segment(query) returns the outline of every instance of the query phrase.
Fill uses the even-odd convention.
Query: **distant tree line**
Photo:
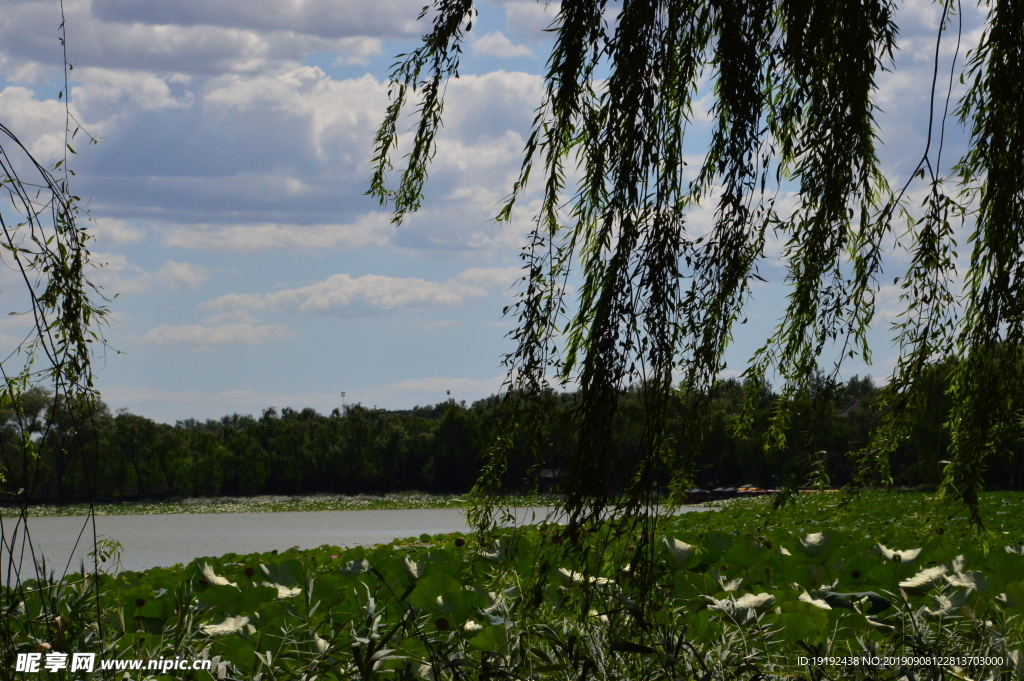
[[[312,409],[267,409],[260,417],[233,415],[203,422],[191,419],[168,425],[122,410],[112,414],[102,402],[68,404],[37,388],[20,396],[20,410],[0,409],[0,435],[3,502],[31,493],[32,501],[66,503],[101,497],[120,499],[233,495],[336,493],[351,494],[418,490],[439,493],[465,493],[471,488],[481,466],[481,456],[496,436],[504,404],[495,396],[468,405],[451,401],[432,406],[392,411],[353,406],[324,415]],[[784,449],[766,452],[765,443],[770,416],[778,398],[769,386],[758,387],[760,398],[750,426],[738,432],[735,424],[749,385],[726,379],[714,391],[712,427],[699,452],[689,452],[696,463],[692,483],[702,488],[749,483],[767,488],[782,483],[793,455]],[[814,395],[809,395],[806,413],[797,406],[789,431],[812,432],[819,479],[831,485],[846,484],[855,471],[848,455],[868,443],[880,420],[874,406],[883,392],[868,378],[855,377],[833,388],[832,413],[826,419],[812,417]],[[895,451],[891,464],[893,482],[901,486],[937,485],[941,480],[949,440],[945,425],[951,407],[944,391],[951,366],[939,363],[930,369],[930,396],[916,408],[909,439]],[[545,397],[550,401],[544,451],[519,452],[510,459],[505,478],[510,491],[523,491],[556,483],[569,465],[575,394],[551,394]],[[614,428],[614,445],[627,461],[644,425],[638,391],[624,393]],[[1024,457],[1018,440],[985,473],[990,488],[1022,488],[1024,481]],[[678,433],[687,414],[685,391],[679,391],[670,420]],[[613,489],[630,471],[608,470],[607,483]],[[690,444],[679,439],[672,446],[686,448]]]

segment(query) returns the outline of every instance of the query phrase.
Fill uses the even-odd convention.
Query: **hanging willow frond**
[[[954,354],[962,360],[948,389],[957,403],[951,423],[953,450],[945,491],[976,508],[982,462],[1019,424],[1010,398],[1024,374],[1018,348],[1024,328],[1024,188],[1022,23],[1023,5],[1005,0],[991,4],[987,32],[966,66],[971,85],[958,110],[972,132],[972,146],[953,177],[942,177],[940,159],[945,111],[928,119],[928,144],[912,176],[930,187],[923,218],[913,218],[905,200],[911,183],[893,191],[879,167],[876,95],[879,72],[892,67],[898,29],[892,0],[623,0],[613,21],[604,0],[563,0],[552,28],[555,40],[519,177],[497,218],[506,221],[535,172],[542,172],[542,203],[523,255],[525,277],[518,302],[507,312],[516,319],[516,349],[507,356],[509,416],[478,485],[481,496],[499,490],[507,456],[544,449],[540,396],[553,387],[577,386],[574,443],[564,505],[570,540],[616,516],[639,537],[649,525],[658,476],[670,475],[677,492],[688,480],[710,417],[709,405],[728,345],[751,297],[768,237],[782,239],[788,289],[786,311],[745,372],[752,402],[773,376],[784,381],[768,444],[792,459],[792,489],[817,465],[812,440],[790,428],[794,403],[813,400],[812,420],[831,417],[830,390],[844,360],[871,360],[868,340],[884,258],[898,240],[911,254],[903,283],[904,312],[896,324],[902,352],[885,403],[885,421],[874,442],[856,455],[864,466],[886,478],[887,455],[906,435],[905,414],[919,397],[915,382],[929,362]],[[378,135],[371,194],[394,205],[396,221],[418,207],[441,113],[441,80],[456,74],[463,29],[474,3],[436,0],[433,31],[392,73],[392,101]],[[397,190],[386,189],[397,124],[412,91],[420,96],[417,137]],[[638,389],[646,420],[637,445],[623,455],[611,428],[625,389]],[[955,228],[977,205],[964,314],[957,312]],[[713,103],[711,145],[696,150],[686,137],[698,90],[709,85]],[[952,27],[957,5],[944,0],[936,44],[932,99],[940,89],[939,46]],[[686,410],[682,441],[667,438],[669,404]],[[715,218],[710,230],[696,229],[687,220],[696,209],[713,204]],[[782,213],[775,196],[795,187],[797,204]],[[705,159],[692,174],[684,159],[698,151]],[[483,527],[494,515],[486,503],[474,516]]]
[[[1024,57],[1024,7],[1018,2],[999,0],[991,7],[988,24],[980,44],[968,61],[967,72],[971,85],[958,110],[960,120],[971,129],[971,148],[958,166],[961,186],[976,199],[975,227],[969,241],[974,244],[966,276],[965,312],[958,336],[957,356],[961,360],[952,376],[950,390],[953,407],[950,420],[951,456],[942,492],[966,500],[978,524],[978,498],[984,461],[1001,450],[1008,441],[1021,440],[1020,415],[1013,410],[1024,394],[1024,356],[1020,355],[1024,333],[1024,174],[1020,165],[1024,154]]]
[[[0,441],[0,481],[7,471],[16,470],[24,488],[4,500],[5,532],[12,538],[0,547],[0,557],[8,590],[8,606],[25,596],[20,592],[29,576],[21,567],[23,556],[39,556],[27,528],[30,507],[45,476],[40,448],[50,446],[50,434],[62,409],[66,412],[70,432],[75,439],[91,500],[96,481],[95,450],[87,454],[83,442],[84,420],[92,420],[97,399],[91,367],[95,343],[104,344],[101,333],[108,311],[101,301],[106,300],[88,278],[94,265],[87,245],[91,237],[81,222],[80,198],[72,192],[69,156],[77,153],[73,147],[80,132],[90,145],[97,140],[83,131],[69,105],[70,87],[64,7],[61,1],[58,37],[64,52],[63,88],[58,97],[64,104],[63,158],[48,167],[39,161],[13,130],[0,123],[0,260],[14,275],[19,284],[4,291],[8,314],[25,318],[24,335],[0,355],[0,408],[7,414],[10,429]],[[33,560],[31,569],[38,580],[49,577],[44,562]],[[94,546],[97,540],[94,515],[90,512],[82,531],[91,523]],[[99,572],[100,552],[94,552],[93,571]],[[52,621],[55,614],[44,609],[44,616]]]

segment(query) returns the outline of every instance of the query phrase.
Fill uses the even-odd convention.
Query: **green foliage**
[[[585,572],[578,552],[560,553],[549,524],[504,531],[501,552],[462,534],[412,538],[386,546],[343,549],[334,547],[199,559],[185,566],[31,581],[2,592],[11,639],[0,668],[1,678],[13,678],[12,655],[44,646],[63,652],[96,652],[101,659],[177,657],[212,659],[212,672],[183,672],[188,679],[236,678],[425,679],[495,678],[542,679],[813,678],[850,674],[850,667],[798,663],[799,656],[908,657],[907,662],[862,664],[863,678],[1021,678],[1024,631],[1024,509],[1020,493],[983,495],[983,512],[1001,523],[991,536],[978,537],[965,517],[949,518],[937,500],[920,494],[869,493],[843,506],[838,495],[806,494],[780,512],[770,530],[755,529],[770,505],[747,501],[665,520],[660,528],[651,593],[638,592],[621,560],[635,538],[622,536],[603,545],[609,562],[596,572]],[[996,661],[923,663],[928,657],[993,657]],[[678,561],[669,546],[687,545],[697,560]]]
[[[10,677],[12,644],[20,632],[11,615],[18,612],[58,623],[60,640],[96,633],[84,621],[97,596],[86,577],[54,584],[33,545],[27,526],[27,505],[39,489],[34,484],[43,475],[55,480],[57,497],[64,499],[73,475],[69,471],[77,465],[90,496],[95,485],[98,455],[95,407],[101,405],[94,390],[91,363],[94,342],[104,343],[100,331],[108,311],[98,300],[106,300],[89,279],[93,266],[87,246],[91,237],[81,223],[80,198],[73,193],[68,158],[76,153],[71,144],[82,130],[71,112],[66,49],[60,98],[64,106],[63,159],[45,168],[9,128],[0,123],[0,260],[19,283],[4,291],[7,315],[24,317],[20,340],[4,349],[0,365],[0,501],[18,505],[15,513],[4,513],[0,560],[7,584],[21,579],[14,556],[32,555],[38,587],[33,601],[26,601],[22,590],[16,598],[6,588],[0,618],[3,676]],[[94,567],[102,557],[115,558],[116,546],[99,542],[93,533]],[[65,47],[64,7],[60,4],[61,20],[57,30],[61,45]],[[67,627],[52,619],[57,611],[70,615]],[[85,132],[90,144],[97,140]]]
[[[0,409],[0,433],[11,470],[4,491],[35,490],[32,502],[86,503],[90,496],[105,505],[105,512],[150,512],[149,507],[134,504],[111,510],[112,502],[203,497],[384,494],[415,490],[440,495],[467,494],[480,470],[480,460],[499,434],[510,405],[494,397],[467,406],[453,403],[393,412],[355,407],[325,416],[310,410],[268,410],[259,418],[235,415],[215,421],[183,421],[171,427],[125,411],[112,415],[99,400],[71,404],[74,409],[92,412],[89,418],[69,412],[68,404],[36,388],[21,395],[22,421],[32,436],[30,449],[22,449],[19,427],[12,409]],[[690,404],[680,396],[668,405],[667,437],[702,463],[692,473],[693,484],[708,489],[749,483],[774,488],[799,469],[778,452],[766,452],[762,444],[770,437],[771,417],[781,397],[762,385],[750,425],[740,428],[748,387],[733,379],[718,384],[708,403],[711,419],[706,438],[696,446],[686,440]],[[800,433],[820,453],[820,466],[813,472],[833,487],[857,480],[848,455],[878,437],[878,404],[891,394],[874,386],[869,378],[855,377],[844,383],[816,389],[832,393],[832,415],[826,421],[809,418],[814,395],[801,402],[787,432]],[[892,451],[890,476],[899,486],[939,485],[951,443],[945,425],[952,406],[944,389],[957,365],[945,361],[929,367],[926,376],[932,389],[923,393],[908,418],[906,442]],[[541,492],[555,492],[566,478],[538,478],[539,469],[568,471],[575,445],[565,432],[579,400],[576,394],[549,395],[546,422],[535,425],[546,444],[542,451],[510,450],[502,483],[504,492],[525,496],[539,486]],[[611,427],[610,451],[623,459],[641,443],[645,420],[642,391],[629,391],[622,397]],[[989,489],[1016,489],[1024,482],[1024,460],[1020,445],[1009,441],[982,476]],[[348,508],[355,501],[310,499],[304,502],[276,499],[259,502],[277,509]],[[609,465],[601,477],[613,493],[629,485],[630,468]],[[665,496],[671,479],[662,473],[651,484]],[[167,511],[196,511],[176,500]],[[808,473],[805,485],[817,481]]]
[[[938,358],[956,357],[956,369],[943,390],[950,402],[949,463],[943,473],[943,494],[969,504],[975,522],[986,466],[1021,437],[1020,401],[1024,370],[1018,356],[1024,331],[1021,255],[1024,250],[1024,178],[1018,168],[1024,148],[1024,63],[1019,46],[1024,16],[1018,2],[986,0],[987,21],[979,43],[970,47],[962,79],[968,87],[955,112],[971,135],[969,150],[951,170],[941,162],[955,69],[939,83],[943,40],[967,41],[957,28],[958,3],[940,1],[930,101],[947,101],[930,107],[924,145],[904,186],[890,188],[877,159],[877,80],[897,49],[896,3],[886,0],[742,0],[727,3],[699,0],[572,0],[559,4],[542,97],[525,147],[520,174],[497,218],[505,222],[535,173],[541,175],[541,204],[522,254],[524,265],[518,301],[505,311],[516,322],[516,347],[506,358],[510,407],[477,488],[482,506],[473,518],[484,529],[497,512],[484,501],[502,487],[510,459],[524,451],[543,452],[548,386],[578,386],[578,402],[567,424],[572,447],[565,504],[572,526],[592,530],[610,510],[648,523],[654,479],[667,474],[678,492],[690,484],[715,418],[712,402],[731,337],[745,320],[769,231],[781,240],[788,292],[784,315],[743,372],[749,389],[739,429],[753,423],[761,385],[775,375],[783,381],[761,445],[790,469],[783,503],[809,475],[827,483],[814,426],[828,420],[842,362],[871,359],[867,340],[886,258],[893,242],[910,254],[896,325],[901,353],[880,411],[883,426],[856,451],[857,486],[890,481],[890,459],[911,438],[911,414],[928,398],[927,367]],[[444,81],[458,76],[460,52],[476,11],[473,0],[436,0],[423,8],[433,25],[414,52],[400,56],[391,73],[390,105],[378,132],[369,193],[393,206],[395,222],[419,208],[443,113]],[[627,453],[615,448],[614,426],[624,392],[640,390],[643,428]],[[410,106],[419,122],[396,189],[386,184],[398,143],[397,122]],[[706,94],[713,122],[709,146],[697,150],[687,141],[693,105]],[[972,220],[971,260],[959,295],[955,228]],[[681,374],[686,411],[681,438],[670,433],[677,376]],[[714,208],[712,229],[687,223],[695,210]],[[921,212],[907,205],[917,183],[928,184]],[[606,472],[618,468],[622,494],[612,493]],[[796,205],[784,207],[775,197],[793,189]],[[693,177],[685,159],[702,155]]]

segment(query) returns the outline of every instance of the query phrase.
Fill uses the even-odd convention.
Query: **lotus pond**
[[[657,529],[654,580],[639,592],[627,568],[630,536],[606,538],[600,561],[575,563],[560,525],[543,525],[504,531],[483,544],[471,535],[423,536],[372,548],[321,547],[313,550],[213,557],[174,567],[27,583],[4,593],[2,677],[39,678],[13,671],[16,652],[96,652],[100,659],[208,658],[212,671],[181,671],[165,678],[382,680],[555,679],[567,681],[714,679],[1024,679],[1024,494],[1003,493],[984,496],[985,534],[969,528],[964,512],[940,505],[925,493],[867,493],[843,508],[837,495],[807,494],[763,524],[769,500],[732,501],[716,513],[688,514],[663,520]],[[156,672],[117,672],[132,679]]]

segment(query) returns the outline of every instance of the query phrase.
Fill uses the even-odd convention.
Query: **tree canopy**
[[[522,254],[525,269],[517,302],[506,312],[516,320],[505,394],[521,405],[489,459],[481,492],[499,478],[508,448],[543,435],[540,395],[552,384],[578,386],[579,402],[572,428],[575,442],[566,502],[571,528],[581,528],[615,507],[633,517],[651,504],[652,479],[668,469],[681,489],[694,469],[686,448],[668,436],[666,404],[680,388],[691,409],[683,439],[700,440],[708,430],[712,395],[737,325],[743,323],[769,235],[781,236],[788,289],[785,312],[744,370],[751,413],[760,388],[773,378],[782,384],[766,446],[789,456],[793,489],[817,470],[813,439],[787,429],[798,407],[814,418],[829,418],[827,388],[806,406],[820,371],[835,379],[846,361],[871,358],[868,338],[886,255],[897,242],[910,259],[900,276],[899,357],[882,405],[883,425],[857,454],[860,486],[889,480],[888,456],[910,435],[909,415],[924,398],[927,368],[947,355],[957,361],[943,387],[950,400],[950,454],[941,493],[976,508],[985,462],[1020,435],[1021,339],[1024,334],[1024,126],[1024,2],[989,0],[985,28],[977,45],[965,45],[956,2],[940,0],[941,25],[935,37],[931,114],[927,120],[927,143],[908,182],[896,187],[883,175],[878,158],[878,79],[897,49],[896,3],[888,0],[622,0],[563,0],[551,29],[554,41],[520,173],[496,218],[506,221],[531,180],[542,183],[542,204]],[[391,74],[390,105],[377,135],[370,193],[393,208],[396,223],[419,208],[443,115],[445,82],[459,74],[462,45],[478,11],[473,0],[434,0],[419,18],[431,23],[418,48],[400,58]],[[630,385],[642,389],[645,421],[640,444],[621,463],[631,474],[626,496],[611,500],[603,474],[612,456],[610,429],[623,392]],[[713,128],[709,145],[699,151],[688,141],[697,94],[705,86],[711,91]],[[947,117],[954,117],[969,131],[969,151],[946,173],[940,160]],[[396,186],[389,185],[402,115],[413,110],[415,135]],[[963,72],[939,73],[939,56],[944,39],[967,51]],[[960,224],[970,228],[970,258],[966,271],[958,271],[955,235]],[[713,205],[715,223],[706,234],[688,221],[697,207]],[[776,200],[783,185],[796,188],[797,204],[786,209]],[[928,189],[922,212],[908,202],[911,189]],[[685,161],[697,150],[704,158],[692,180]],[[958,76],[967,88],[957,104],[949,99]]]
[[[504,426],[505,411],[515,405],[495,395],[469,404],[452,401],[395,412],[355,405],[323,415],[312,409],[271,408],[256,417],[234,414],[215,420],[184,420],[170,426],[121,409],[114,413],[99,399],[70,399],[34,387],[18,397],[19,409],[0,407],[0,462],[7,480],[0,480],[0,507],[19,497],[35,503],[109,502],[184,497],[421,492],[463,495],[469,493],[480,471],[481,457]],[[696,490],[687,501],[701,500],[717,488],[716,497],[743,485],[774,489],[785,476],[786,456],[762,448],[779,395],[765,389],[754,408],[751,426],[742,434],[731,427],[745,405],[745,388],[738,379],[719,382],[711,398],[709,432],[692,457],[700,462],[692,479]],[[855,377],[831,387],[821,375],[804,407],[826,388],[833,394],[833,417],[811,422],[809,409],[791,421],[790,432],[810,432],[821,455],[820,468],[834,486],[849,483],[856,472],[847,455],[869,441],[879,422],[875,405],[884,393],[869,377]],[[903,487],[935,486],[940,480],[949,442],[942,425],[949,417],[948,397],[940,390],[954,364],[945,362],[933,365],[925,379],[932,388],[930,398],[910,413],[910,436],[892,455],[893,484]],[[562,425],[572,422],[578,396],[569,392],[546,396],[546,410],[553,434],[538,457],[526,449],[509,452],[501,488],[520,498],[534,488],[541,492],[558,492],[576,444]],[[612,429],[612,452],[626,456],[636,447],[645,424],[640,390],[631,388],[621,398]],[[1024,445],[1023,441],[990,462],[984,476],[987,489],[1024,489]],[[689,406],[678,393],[668,406],[668,438],[683,432]],[[622,470],[613,466],[602,473],[613,492],[623,484]],[[23,451],[22,428],[30,433],[33,453]],[[655,482],[663,492],[669,479],[663,473]],[[540,471],[532,466],[537,457],[544,461]]]

